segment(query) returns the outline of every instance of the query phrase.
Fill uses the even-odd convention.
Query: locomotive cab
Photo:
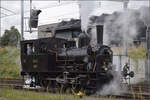
[[[66,42],[66,41],[62,39],[48,38],[44,38],[46,39],[30,40],[21,41],[21,58],[22,70],[21,74],[23,74],[23,75],[27,73],[41,72],[48,72],[55,69],[56,63],[56,53],[49,53],[49,50],[51,50],[55,51],[59,48],[63,48],[63,44],[67,43]]]

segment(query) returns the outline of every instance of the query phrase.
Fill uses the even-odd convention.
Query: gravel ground
[[[5,99],[4,99],[0,97],[0,100],[7,100]]]

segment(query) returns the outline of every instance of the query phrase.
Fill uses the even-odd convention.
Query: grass
[[[83,96],[81,99],[79,96],[70,94],[60,94],[58,93],[54,94],[50,93],[46,92],[48,93],[44,93],[29,91],[19,90],[4,88],[0,91],[0,97],[5,100],[5,99],[12,100],[115,100],[115,98],[111,96],[107,97],[100,97],[94,98],[96,97]]]
[[[135,60],[140,59],[146,59],[146,48],[142,46],[137,46],[139,47],[128,47],[128,54],[131,58],[131,59]],[[125,54],[123,52],[125,48],[121,47],[112,47],[114,48],[110,48],[112,49],[114,54],[119,55]]]
[[[9,47],[11,46],[0,49],[0,77],[3,78],[19,78],[20,76],[19,77],[20,69],[20,52],[19,48],[15,47]]]
[[[95,97],[89,96],[83,96],[83,98],[78,97],[80,96],[69,94],[64,94],[56,93],[56,94],[45,92],[47,93],[38,92],[23,90],[16,90],[12,88],[8,87],[10,88],[5,87],[1,89],[0,92],[0,98],[2,98],[2,100],[7,100],[5,99],[12,100],[116,100],[115,96],[106,96],[108,97],[102,96]],[[139,90],[138,95],[139,93],[138,97],[137,97],[136,93],[132,87],[131,85],[131,91],[133,100],[135,100],[135,98],[139,98],[137,99],[140,100],[144,100],[144,97],[140,94],[142,94],[141,88],[139,85]],[[118,99],[121,100],[125,100],[123,99]]]
[[[59,94],[45,93],[41,93],[30,91],[17,90],[4,88],[5,89],[2,89],[0,93],[0,97],[7,99],[16,100],[79,100],[81,99],[77,96],[64,94]]]
[[[128,53],[132,60],[133,59],[135,61],[139,59],[146,59],[146,48],[145,48],[141,46],[137,46],[139,47],[134,48],[136,47],[129,48],[129,49]]]

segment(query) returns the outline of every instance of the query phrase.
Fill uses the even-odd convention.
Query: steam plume
[[[114,95],[121,94],[121,93],[126,91],[127,87],[121,87],[120,81],[121,73],[117,73],[117,74],[112,73],[114,77],[114,79],[108,84],[104,85],[102,89],[97,92],[97,94],[106,95],[112,95],[113,94]]]
[[[139,29],[139,22],[143,22],[148,25],[150,24],[150,9],[146,7],[143,7],[138,10],[127,10],[123,12],[116,12],[111,15],[107,18],[105,23],[106,27],[105,34],[107,34],[107,36],[109,36],[107,40],[107,44],[110,44],[111,41],[121,42],[123,46],[125,46],[133,43],[134,38],[135,39],[139,32],[138,33]]]
[[[79,0],[78,3],[79,1],[80,13],[81,21],[81,25],[82,31],[85,31],[86,32],[88,27],[89,19],[92,15],[95,8],[96,2],[97,1],[85,1]]]
[[[144,22],[145,25],[150,25],[150,9],[146,7],[143,7],[138,10],[127,10],[123,12],[116,12],[111,15],[106,19],[104,24],[105,26],[104,33],[105,31],[104,36],[107,36],[103,39],[107,42],[104,44],[109,44],[112,42],[110,41],[115,41],[125,47],[133,43],[134,38],[138,35],[139,27],[138,23],[140,22]],[[93,20],[96,22],[93,22],[93,23],[89,21],[90,18],[93,14],[93,12],[95,9],[96,2],[92,1],[79,1],[80,9],[81,21],[82,31],[88,32],[87,31],[89,26],[93,24],[98,23],[100,23],[95,21],[97,20]],[[121,73],[120,75],[120,71],[117,75],[118,76],[114,76],[114,80],[111,80],[113,81],[109,83],[111,84],[106,84],[100,92],[100,93],[105,95],[110,94],[117,94],[121,92],[120,83],[119,84]],[[94,38],[96,38],[94,34],[95,32],[95,31],[91,29],[91,31],[89,32],[91,36],[89,37],[93,38],[92,40],[96,40]],[[143,34],[145,34],[144,32]]]

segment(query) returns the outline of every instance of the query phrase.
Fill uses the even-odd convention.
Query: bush
[[[13,26],[9,29],[11,30],[8,30],[6,29],[3,36],[1,37],[0,42],[1,47],[2,46],[6,46],[10,45],[11,46],[15,46],[19,43],[20,39],[20,34],[18,30],[18,29]]]

